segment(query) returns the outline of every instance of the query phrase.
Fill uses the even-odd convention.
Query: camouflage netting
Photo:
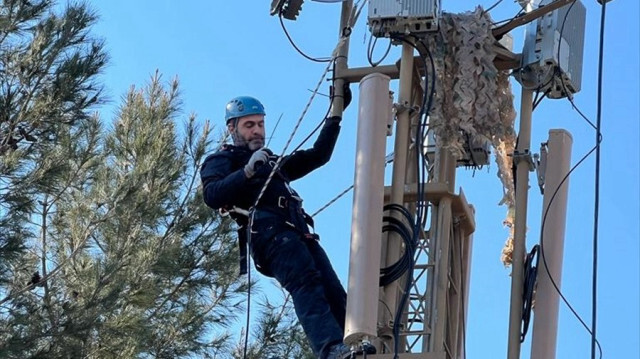
[[[507,216],[504,222],[510,233],[501,258],[504,264],[508,266],[511,262],[512,249],[515,197],[512,169],[512,158],[508,155],[514,152],[516,137],[514,127],[515,113],[508,71],[498,71],[493,62],[495,55],[493,48],[495,40],[491,33],[491,19],[479,6],[475,11],[461,14],[443,14],[438,35],[428,38],[428,44],[434,58],[437,77],[434,101],[430,114],[430,127],[434,132],[437,144],[449,149],[460,158],[464,152],[464,146],[467,140],[466,133],[485,143],[489,142],[494,149],[498,166],[498,175],[503,185],[503,197],[500,202],[508,207]]]

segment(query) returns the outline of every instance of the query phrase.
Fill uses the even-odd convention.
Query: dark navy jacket
[[[200,173],[203,186],[203,196],[205,202],[210,208],[231,210],[234,206],[248,211],[254,204],[270,173],[278,158],[278,155],[272,155],[268,165],[261,166],[253,177],[249,179],[245,178],[244,167],[254,152],[245,147],[238,147],[227,145],[221,150],[207,157],[202,165]],[[340,129],[340,117],[332,117],[327,119],[313,146],[309,149],[296,151],[282,158],[277,171],[274,175],[256,208],[268,210],[283,208],[283,202],[297,201],[299,198],[296,192],[290,187],[289,183],[304,176],[328,162],[335,146]],[[233,217],[241,228],[247,224],[247,217],[232,213]],[[240,246],[242,254],[244,253],[243,235],[240,235]],[[283,216],[288,215],[283,211]]]

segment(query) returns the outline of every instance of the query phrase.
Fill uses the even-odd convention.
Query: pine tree
[[[40,275],[36,274],[26,252],[27,244],[35,235],[25,224],[39,205],[32,197],[35,191],[51,187],[61,173],[56,163],[46,160],[52,145],[56,144],[61,136],[75,132],[78,127],[91,126],[92,121],[91,108],[101,101],[101,88],[95,80],[107,60],[100,41],[90,38],[88,30],[95,20],[95,15],[83,4],[73,4],[58,13],[54,12],[52,1],[4,0],[0,5],[0,294],[9,294],[3,291],[8,284],[18,280],[23,284]]]
[[[132,88],[125,97],[113,125],[107,127],[94,111],[103,100],[98,76],[107,59],[101,41],[92,38],[89,31],[96,18],[85,4],[71,4],[62,10],[52,1],[6,0],[0,3],[0,358],[126,358],[141,357],[178,358],[182,357],[237,358],[237,320],[245,311],[247,283],[238,275],[237,244],[231,221],[216,214],[204,205],[199,187],[198,171],[206,152],[215,147],[208,124],[199,129],[195,116],[190,116],[182,128],[178,128],[180,109],[177,80],[164,87],[158,73],[143,90]],[[265,302],[249,344],[251,357],[311,358],[306,342],[288,301],[282,307]]]
[[[210,142],[210,128],[197,129],[195,116],[189,117],[181,136],[176,129],[179,104],[177,81],[165,89],[158,74],[144,90],[132,89],[126,97],[111,130],[105,132],[96,116],[73,132],[61,133],[42,166],[57,168],[60,174],[53,184],[34,193],[36,203],[30,227],[37,236],[30,242],[28,262],[41,276],[41,280],[28,286],[24,279],[12,282],[12,294],[1,301],[8,307],[2,325],[13,329],[3,333],[0,354],[8,358],[124,358],[142,357],[175,358],[193,356],[220,358],[238,357],[232,346],[234,334],[228,330],[245,310],[246,282],[239,274],[236,238],[229,219],[221,217],[205,206],[201,196],[198,171]],[[254,328],[249,358],[310,358],[306,341],[293,314],[290,301],[278,306],[266,302]]]
[[[205,206],[198,191],[198,171],[207,143],[207,128],[198,138],[194,117],[189,118],[182,143],[178,141],[175,126],[179,102],[176,82],[165,92],[157,75],[145,91],[130,90],[111,132],[102,138],[97,118],[87,127],[60,139],[48,159],[62,172],[57,184],[37,194],[41,221],[34,224],[40,233],[41,243],[33,246],[40,256],[40,274],[47,276],[51,267],[59,274],[38,287],[13,298],[10,324],[25,326],[26,332],[14,331],[7,342],[8,354],[17,357],[80,357],[98,358],[133,357],[145,353],[154,357],[171,358],[200,353],[209,347],[226,344],[225,333],[209,341],[204,334],[213,323],[224,323],[233,318],[235,310],[241,307],[245,288],[237,274],[236,245],[230,231],[229,221],[213,215]]]
[[[275,300],[264,297],[259,301],[260,312],[253,329],[252,341],[247,348],[247,359],[265,359],[287,359],[291,358],[302,359],[314,359],[315,357],[294,311],[291,297],[281,288],[281,297],[276,299],[282,303],[274,304]],[[243,359],[244,351],[244,340],[237,343],[233,355],[233,359]]]

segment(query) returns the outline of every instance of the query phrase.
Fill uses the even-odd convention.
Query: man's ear
[[[233,121],[231,121],[227,124],[227,128],[230,133],[231,133],[235,130],[235,126],[233,125]]]

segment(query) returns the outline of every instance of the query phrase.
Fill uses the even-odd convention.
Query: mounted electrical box
[[[586,8],[579,0],[545,15],[527,26],[526,30],[521,69],[514,74],[522,85],[546,93],[548,98],[563,98],[580,91],[581,85],[586,13]],[[542,0],[540,7],[548,4],[550,0]]]
[[[490,142],[483,140],[476,136],[468,136],[467,142],[463,145],[464,151],[464,155],[457,160],[457,167],[462,167],[476,169],[490,164],[491,146]]]
[[[491,145],[487,140],[482,140],[476,136],[466,135],[467,141],[462,144],[463,153],[458,157],[456,166],[461,167],[477,169],[490,164],[491,150]],[[426,143],[423,150],[429,164],[430,165],[434,165],[437,148],[435,136],[433,131],[429,131],[427,135]]]
[[[438,28],[438,22],[441,13],[440,0],[370,0],[368,7],[368,25],[373,36],[380,37],[391,37],[392,34],[404,34],[402,35],[415,34],[436,31]]]

